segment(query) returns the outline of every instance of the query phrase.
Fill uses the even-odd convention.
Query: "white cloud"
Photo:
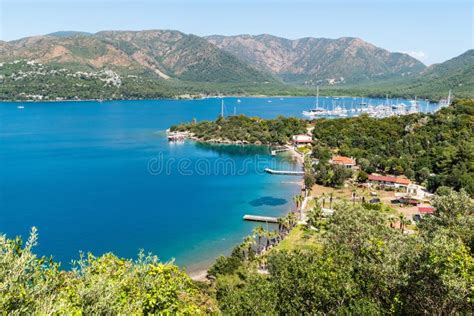
[[[427,59],[426,58],[428,57],[425,52],[421,51],[405,51],[407,52],[403,52],[417,59],[422,61]]]

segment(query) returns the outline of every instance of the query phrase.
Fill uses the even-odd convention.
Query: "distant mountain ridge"
[[[377,47],[358,38],[346,37],[334,39],[308,37],[295,40],[291,40],[270,35],[264,34],[255,36],[249,35],[225,36],[216,35],[206,37],[211,43],[261,70],[269,71],[287,82],[325,84],[323,83],[351,82],[387,79],[397,77],[417,75],[426,68],[424,64],[409,55],[401,53],[392,53],[384,49]]]
[[[87,71],[107,68],[125,74],[148,76],[158,79],[176,79],[186,81],[213,82],[265,82],[274,80],[270,75],[262,73],[228,53],[215,47],[206,40],[197,36],[185,34],[177,31],[159,30],[150,31],[105,31],[86,35],[76,32],[59,32],[48,35],[31,37],[9,42],[0,43],[0,61],[11,60],[21,58],[33,60],[46,64],[55,64],[64,67]]]
[[[474,89],[474,66],[473,49],[446,62],[428,67],[406,54],[389,52],[357,38],[343,37],[338,39],[306,38],[291,40],[268,35],[209,36],[205,38],[172,30],[149,30],[145,31],[104,31],[92,34],[83,32],[63,31],[6,42],[0,40],[0,99],[45,99],[130,98],[195,97],[224,94],[253,95],[314,95],[316,84],[322,88],[321,93],[336,95],[353,94],[372,96],[394,95],[412,97],[438,98],[445,95],[450,88],[457,96],[472,96]]]

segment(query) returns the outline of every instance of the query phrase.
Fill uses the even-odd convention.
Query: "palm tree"
[[[294,212],[289,212],[287,216],[288,218],[289,227],[288,227],[289,229],[293,227],[296,223],[296,216]]]
[[[244,242],[242,243],[242,247],[244,250],[244,256],[247,260],[248,258],[253,246],[255,245],[255,241],[254,237],[250,236],[246,236],[244,239]]]
[[[278,225],[278,232],[281,234],[282,231],[284,226],[284,221],[285,221],[284,217],[280,217],[277,219]]]
[[[270,246],[270,241],[273,235],[273,233],[274,232],[266,230],[268,231],[265,231],[265,233],[266,245],[264,249],[267,250]]]
[[[326,193],[322,193],[321,198],[322,196],[322,208],[325,208],[326,195],[327,197]]]
[[[402,232],[403,234],[405,226],[406,222],[405,216],[403,214],[399,214],[399,225],[400,229]]]
[[[320,207],[316,206],[318,207],[315,207],[307,213],[308,220],[307,222],[309,226],[317,227],[320,219],[321,219],[322,215],[322,211]]]
[[[258,239],[257,250],[258,251],[260,249],[261,239],[264,235],[265,234],[265,230],[261,225],[257,225],[253,230],[253,233],[254,237]]]
[[[396,217],[393,215],[389,215],[388,218],[389,223],[391,228],[394,228],[394,225],[396,221]]]
[[[293,198],[293,200],[296,206],[296,210],[297,209],[299,208],[300,196],[300,195],[295,195]]]
[[[402,214],[400,214],[400,228],[402,232],[403,233],[404,233],[406,226],[411,222]]]

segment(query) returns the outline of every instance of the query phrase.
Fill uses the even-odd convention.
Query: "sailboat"
[[[439,102],[439,108],[447,107],[451,104],[452,96],[452,92],[450,88],[447,99],[441,99]]]
[[[326,110],[322,108],[319,107],[319,86],[317,86],[316,106],[314,109],[311,109],[307,111],[303,111],[302,114],[306,116],[313,117],[315,116],[327,114]]]

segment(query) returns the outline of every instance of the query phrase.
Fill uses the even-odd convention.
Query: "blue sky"
[[[222,34],[226,35],[267,33],[292,39],[304,37],[320,37],[335,38],[345,36],[359,37],[367,41],[391,51],[408,52],[427,64],[441,62],[456,56],[473,47],[474,12],[473,1],[459,0],[444,1],[438,0],[399,0],[364,0],[358,1],[344,0],[321,1],[297,0],[202,0],[168,0],[164,1],[156,0],[117,0],[0,0],[0,40],[12,40],[28,36],[44,34],[60,30],[73,30],[95,32],[102,30],[174,29],[198,35]]]

